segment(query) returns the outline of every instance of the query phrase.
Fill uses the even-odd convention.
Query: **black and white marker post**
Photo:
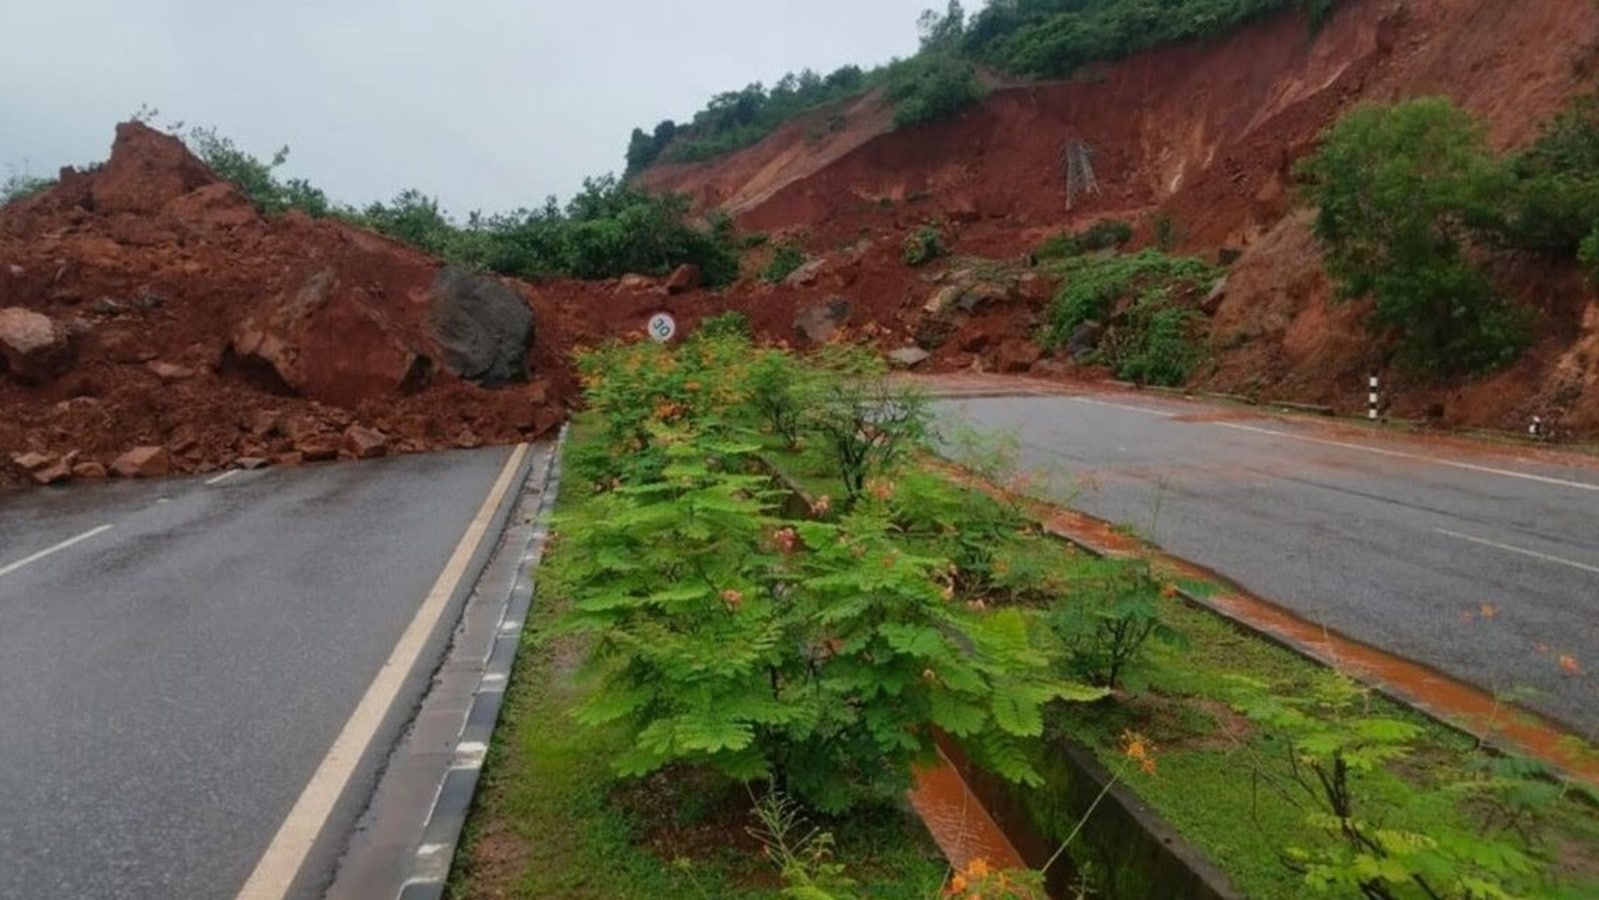
[[[1372,375],[1369,380],[1368,409],[1368,419],[1374,422],[1379,420],[1380,394],[1380,384],[1378,375]]]

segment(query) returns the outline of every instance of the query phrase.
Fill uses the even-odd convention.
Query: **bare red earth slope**
[[[1355,104],[1443,94],[1485,119],[1499,149],[1524,146],[1570,98],[1592,91],[1599,54],[1599,12],[1589,0],[1357,0],[1345,5],[1314,35],[1302,14],[1283,14],[1221,39],[1165,48],[1087,73],[1078,81],[1002,88],[954,121],[891,132],[879,97],[793,123],[760,145],[710,163],[664,166],[643,175],[647,188],[687,192],[706,205],[725,205],[750,229],[807,232],[813,247],[824,250],[853,244],[864,236],[889,244],[924,221],[939,220],[957,235],[956,252],[1002,257],[1023,253],[1054,231],[1113,216],[1140,223],[1139,242],[1149,243],[1154,217],[1169,215],[1185,252],[1241,251],[1213,324],[1215,363],[1200,379],[1210,387],[1352,408],[1363,401],[1364,376],[1381,359],[1366,345],[1361,305],[1334,305],[1304,213],[1297,211],[1290,171],[1326,127]],[[1501,274],[1520,299],[1539,310],[1538,343],[1522,362],[1489,378],[1436,386],[1391,378],[1398,413],[1439,417],[1448,424],[1519,428],[1535,413],[1578,433],[1599,432],[1599,312],[1591,289],[1568,269],[1520,262]],[[1062,152],[1073,139],[1090,146],[1101,192],[1067,208]],[[818,124],[836,111],[845,114],[845,128],[819,136]],[[890,298],[858,297],[869,308],[887,306]],[[917,297],[892,300],[907,309]]]

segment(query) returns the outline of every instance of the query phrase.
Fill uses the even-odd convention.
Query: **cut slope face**
[[[93,475],[133,446],[164,446],[178,471],[204,471],[246,457],[290,461],[516,440],[550,429],[564,417],[559,398],[570,381],[554,348],[532,347],[532,372],[555,372],[557,380],[530,382],[530,292],[523,286],[467,276],[441,278],[438,262],[404,246],[341,224],[298,215],[264,218],[233,186],[221,182],[176,139],[133,122],[119,127],[110,160],[96,171],[65,171],[58,187],[0,210],[0,304],[19,323],[47,321],[65,358],[39,374],[1,366],[0,481],[19,478],[11,457],[28,452],[54,456]],[[462,330],[475,340],[483,371],[516,385],[505,391],[483,390],[462,377],[483,374],[459,369]],[[383,446],[345,438],[357,424],[383,432]],[[489,298],[514,308],[482,316]],[[497,357],[481,360],[484,345]]]
[[[1319,253],[1295,207],[1292,167],[1315,146],[1320,133],[1355,104],[1441,93],[1483,118],[1498,149],[1524,146],[1571,97],[1592,91],[1599,46],[1599,10],[1588,0],[1360,0],[1342,5],[1315,35],[1303,15],[1290,14],[1253,24],[1224,39],[1167,47],[1086,74],[1080,81],[1002,88],[954,121],[894,131],[852,125],[848,140],[813,143],[800,123],[717,163],[647,172],[646,185],[691,193],[704,204],[728,206],[745,227],[757,230],[807,229],[818,249],[849,245],[865,234],[905,231],[933,219],[957,232],[956,251],[1000,257],[1023,254],[1053,231],[1112,216],[1139,224],[1137,243],[1153,242],[1156,217],[1167,216],[1180,250],[1210,255],[1224,250],[1243,254],[1219,315],[1216,370],[1205,377],[1213,387],[1355,408],[1364,403],[1365,376],[1382,361],[1368,352],[1359,308],[1334,305],[1320,271]],[[1587,287],[1567,273],[1524,265],[1506,275],[1539,314],[1539,343],[1522,363],[1489,379],[1446,387],[1394,381],[1396,412],[1437,416],[1451,424],[1521,428],[1536,413],[1581,433],[1599,430],[1599,362],[1592,349],[1597,312]],[[1088,146],[1099,194],[1084,196],[1068,209],[1064,148],[1077,140]]]

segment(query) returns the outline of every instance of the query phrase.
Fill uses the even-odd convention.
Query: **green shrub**
[[[1440,373],[1471,372],[1515,360],[1530,340],[1529,316],[1500,295],[1472,260],[1487,234],[1504,228],[1503,203],[1514,183],[1508,171],[1489,154],[1482,126],[1446,99],[1418,99],[1390,107],[1366,106],[1353,111],[1328,131],[1321,149],[1300,169],[1310,182],[1308,193],[1319,209],[1315,230],[1326,251],[1326,264],[1343,298],[1374,297],[1376,306],[1370,322],[1379,336],[1394,336],[1401,361],[1418,370]]]
[[[1132,225],[1122,220],[1104,220],[1078,232],[1060,234],[1050,238],[1034,254],[1041,259],[1062,259],[1087,253],[1118,248],[1129,242],[1134,234]]]
[[[270,161],[264,161],[238,148],[232,141],[211,128],[194,127],[183,138],[188,147],[221,178],[234,184],[263,212],[275,214],[297,209],[316,217],[325,217],[333,212],[333,207],[325,193],[301,179],[279,181],[274,172],[286,163],[290,149],[285,145],[273,154]]]
[[[742,312],[731,310],[720,314],[707,317],[701,321],[695,337],[706,340],[729,338],[749,340],[753,333],[749,320]]]
[[[36,195],[52,188],[57,182],[53,179],[34,176],[12,169],[4,182],[0,182],[0,206]]]
[[[929,225],[919,228],[907,237],[903,247],[902,257],[908,266],[919,267],[937,259],[948,255],[949,251],[943,240],[941,231],[936,227]]]
[[[1173,387],[1185,384],[1204,357],[1202,336],[1205,319],[1199,312],[1173,303],[1166,289],[1158,288],[1145,293],[1106,334],[1100,355],[1114,368],[1118,378],[1137,383]]]
[[[778,283],[783,281],[794,272],[806,264],[808,257],[802,246],[792,241],[784,241],[775,246],[771,259],[761,273],[761,279],[769,283]]]
[[[1582,242],[1599,226],[1599,102],[1590,97],[1578,100],[1556,118],[1533,146],[1510,160],[1510,174],[1516,180],[1504,238],[1511,246],[1569,258],[1576,256]]]
[[[1165,624],[1160,614],[1161,586],[1152,575],[1147,562],[1106,559],[1083,562],[1072,579],[1072,599],[1057,605],[1050,613],[1050,624],[1068,648],[1067,671],[1070,677],[1108,688],[1127,687],[1142,688],[1139,667],[1150,639],[1178,644],[1179,635]]]
[[[894,109],[895,127],[902,127],[939,120],[956,114],[981,98],[985,92],[974,67],[967,61],[945,54],[925,54],[894,66],[887,76],[886,94]]]
[[[1195,258],[1170,256],[1155,250],[1146,250],[1138,254],[1105,258],[1081,257],[1068,260],[1057,268],[1065,280],[1049,308],[1041,340],[1047,348],[1054,350],[1065,346],[1078,326],[1092,320],[1106,325],[1116,302],[1124,297],[1177,288],[1194,289],[1215,280],[1216,270],[1203,261]]]
[[[574,454],[573,471],[597,492],[558,525],[567,550],[556,556],[553,589],[572,602],[562,629],[589,637],[593,649],[585,668],[598,687],[579,715],[584,725],[620,727],[628,739],[616,771],[638,777],[679,763],[705,767],[740,781],[763,780],[823,811],[840,811],[864,803],[891,803],[903,796],[915,765],[932,758],[935,729],[957,737],[983,766],[1007,779],[1038,783],[1030,755],[1043,731],[1043,707],[1056,699],[1094,701],[1106,692],[1061,678],[1040,617],[1029,611],[950,602],[947,560],[907,551],[894,524],[891,482],[842,511],[819,505],[802,517],[782,517],[778,495],[757,456],[761,444],[746,418],[752,369],[774,359],[735,341],[693,341],[674,349],[651,345],[606,348],[579,358],[599,450]],[[902,452],[916,445],[914,399],[879,391],[881,369],[863,352],[835,351],[828,370],[811,370],[804,428],[821,435],[849,433],[867,471],[891,480]],[[786,358],[772,372],[799,365]]]

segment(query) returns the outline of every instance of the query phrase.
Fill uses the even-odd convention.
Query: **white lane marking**
[[[1165,418],[1175,418],[1177,413],[1152,408],[1120,404],[1080,397],[1071,397],[1070,399],[1075,402],[1093,405],[1127,411]]]
[[[5,576],[52,555],[110,530],[114,526],[108,525],[102,525],[0,568],[0,576]]]
[[[241,900],[277,900],[286,896],[339,798],[418,659],[478,547],[529,449],[524,443],[515,449],[421,606],[318,767],[237,896]]]
[[[1592,573],[1599,574],[1599,567],[1594,566],[1518,547],[1443,529],[1435,529],[1437,533],[1457,539],[1556,564],[1562,565]]]
[[[1515,478],[1572,489],[1599,492],[1599,484],[1581,482],[1460,462],[1441,458],[1374,447],[1353,443],[1306,436],[1236,423],[1217,422],[1212,424],[1225,428],[1305,442],[1354,450],[1395,458],[1428,463],[1473,472]]]
[[[204,482],[205,486],[214,486],[226,481],[240,474],[243,471],[239,469],[234,469],[223,473]]]

